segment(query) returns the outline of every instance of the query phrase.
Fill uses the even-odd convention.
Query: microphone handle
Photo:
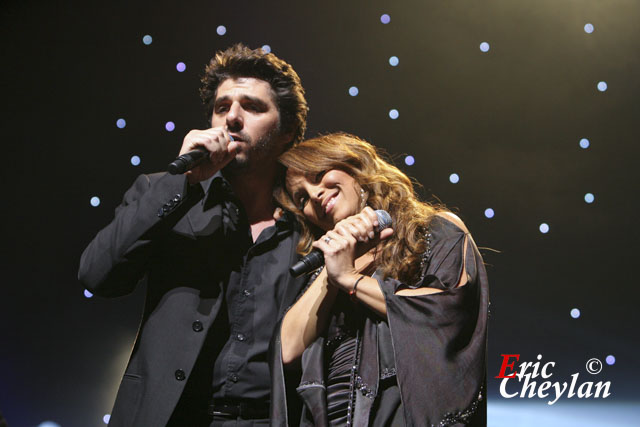
[[[289,271],[292,276],[297,278],[304,274],[317,269],[324,264],[324,255],[322,251],[317,250],[313,250],[290,268]]]
[[[194,150],[181,155],[168,165],[168,172],[173,175],[181,174],[193,168],[206,159],[209,153],[204,147],[199,147]]]

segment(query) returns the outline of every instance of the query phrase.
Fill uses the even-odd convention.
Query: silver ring
[[[329,244],[329,243],[332,239],[331,237],[327,236],[324,239],[325,243]]]

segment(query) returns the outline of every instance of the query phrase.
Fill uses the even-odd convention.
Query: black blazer
[[[216,264],[217,256],[225,251],[225,228],[233,226],[223,214],[224,203],[211,185],[213,181],[227,185],[219,175],[204,182],[202,186],[189,187],[183,175],[154,174],[140,176],[126,193],[122,204],[117,208],[114,220],[98,234],[82,254],[79,271],[79,279],[87,289],[98,295],[112,297],[129,294],[142,279],[147,281],[146,302],[138,335],[112,411],[110,426],[161,426],[167,423],[182,393],[208,331],[219,311],[223,300],[220,270]],[[285,309],[292,304],[303,284],[302,279],[292,279],[287,285],[279,310],[281,316]],[[292,245],[291,264],[298,258]],[[297,226],[294,230],[294,243],[298,240]]]

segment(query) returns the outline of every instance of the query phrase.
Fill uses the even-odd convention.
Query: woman
[[[303,226],[298,251],[304,255],[314,248],[323,251],[326,266],[311,277],[309,286],[284,317],[274,347],[272,405],[273,423],[296,425],[408,425],[413,426],[486,425],[485,383],[488,286],[482,259],[464,224],[454,215],[444,209],[417,200],[411,181],[399,170],[382,159],[372,145],[352,135],[332,134],[305,141],[281,156],[280,161],[287,170],[285,183],[275,194],[280,204],[296,216]],[[296,391],[303,403],[299,422],[292,417],[294,399],[286,397],[293,375],[283,373],[295,366],[301,366],[300,378],[295,378]],[[376,233],[377,219],[374,209],[386,210],[393,219],[393,228]]]

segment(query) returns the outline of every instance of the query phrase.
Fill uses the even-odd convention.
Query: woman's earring
[[[365,190],[362,188],[360,188],[361,207],[362,210],[366,205],[366,199]]]

